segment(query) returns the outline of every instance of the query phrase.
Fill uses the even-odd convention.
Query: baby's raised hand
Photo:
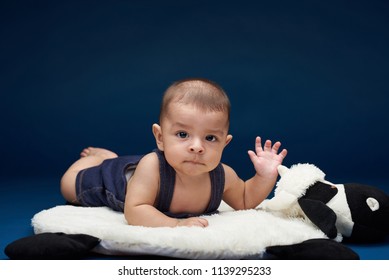
[[[178,220],[178,224],[175,226],[186,226],[190,227],[191,226],[206,227],[208,226],[208,222],[206,219],[197,217],[190,217],[192,218],[180,219]]]
[[[256,137],[255,148],[255,152],[250,150],[248,153],[251,160],[258,175],[264,177],[273,177],[278,175],[277,167],[280,165],[287,154],[287,150],[283,149],[280,153],[278,153],[281,143],[277,141],[272,147],[272,142],[267,139],[263,147],[262,146],[260,137]]]

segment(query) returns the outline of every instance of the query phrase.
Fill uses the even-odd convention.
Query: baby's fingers
[[[282,159],[283,160],[286,156],[288,152],[286,149],[283,149],[280,153],[279,155]]]
[[[262,152],[263,152],[263,150],[261,142],[261,137],[257,136],[255,142],[255,151],[258,155],[259,154]]]
[[[282,162],[284,158],[285,158],[287,154],[287,150],[285,149],[284,149],[278,154],[279,149],[280,149],[281,144],[282,143],[278,141],[278,142],[275,143],[272,148],[272,153],[276,155],[277,155],[277,153],[280,160],[280,162]]]
[[[256,162],[257,158],[257,154],[250,150],[248,152],[249,157],[253,164]]]
[[[273,146],[272,148],[272,152],[277,154],[279,149],[281,145],[281,142],[277,141]]]
[[[180,220],[177,226],[185,226],[192,227],[190,226],[207,227],[208,225],[208,221],[206,219],[194,217],[193,218],[189,218]]]
[[[264,146],[264,151],[265,151],[267,152],[272,150],[272,144],[271,140],[266,140]]]
[[[198,220],[199,226],[206,227],[208,226],[208,221],[207,220],[202,218],[198,218]]]

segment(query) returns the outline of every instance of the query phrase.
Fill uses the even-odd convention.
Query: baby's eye
[[[216,137],[212,135],[209,135],[205,137],[206,140],[212,142],[216,141],[218,139]]]
[[[188,133],[184,132],[178,132],[176,135],[180,138],[187,138],[188,137]]]

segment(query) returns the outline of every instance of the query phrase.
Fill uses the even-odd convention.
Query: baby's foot
[[[99,156],[104,158],[105,159],[115,158],[119,156],[115,153],[109,150],[101,148],[89,147],[84,149],[83,150],[80,154],[81,157],[94,156]]]

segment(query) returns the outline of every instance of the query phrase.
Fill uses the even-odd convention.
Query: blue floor
[[[0,217],[1,221],[0,242],[0,260],[8,259],[4,252],[5,246],[11,242],[17,239],[32,235],[31,219],[33,215],[41,211],[64,203],[59,191],[59,180],[55,179],[36,179],[28,181],[24,179],[19,181],[4,181],[0,182],[0,193],[2,213]],[[382,243],[365,245],[348,244],[360,257],[363,260],[389,260],[389,237],[386,242]],[[389,188],[384,190],[389,194]]]

